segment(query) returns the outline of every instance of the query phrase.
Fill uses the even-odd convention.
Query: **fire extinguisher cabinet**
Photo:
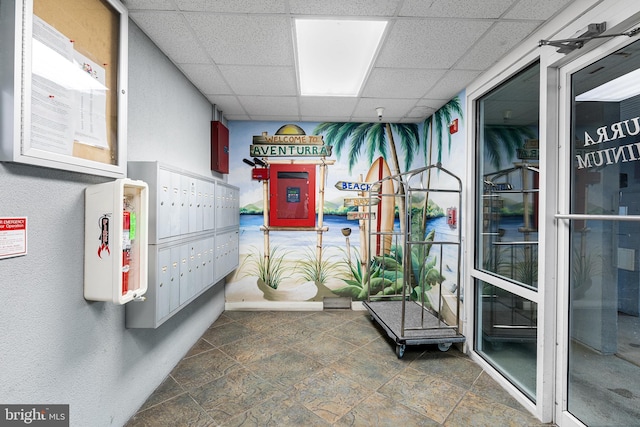
[[[148,187],[145,182],[126,178],[88,187],[85,191],[85,254],[84,277],[84,296],[86,300],[101,301],[110,301],[116,304],[123,304],[135,300],[142,300],[147,290],[148,250]]]

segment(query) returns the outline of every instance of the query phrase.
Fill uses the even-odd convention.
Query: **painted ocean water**
[[[352,251],[359,251],[361,236],[358,220],[348,220],[345,216],[325,215],[323,219],[323,225],[329,228],[327,232],[322,233],[322,248],[329,250],[334,249],[345,252],[347,245],[347,239],[343,234],[342,230],[346,228],[350,229],[349,242]],[[314,231],[273,231],[269,233],[270,246],[286,252],[298,252],[303,251],[307,248],[315,249],[317,243],[318,233]],[[240,215],[240,252],[245,254],[252,252],[252,248],[262,250],[264,246],[264,233],[260,228],[263,224],[263,215]],[[427,227],[427,231],[435,230],[435,241],[455,242],[458,238],[458,229],[451,228],[447,223],[447,217],[440,217],[429,220]],[[522,224],[522,218],[517,218],[504,217],[501,222],[501,228],[506,229],[505,240],[517,239],[517,230]],[[456,247],[452,245],[445,245],[445,257],[455,264]],[[399,232],[399,221],[396,217],[395,226],[395,231]]]
[[[348,238],[352,253],[360,252],[361,235],[358,220],[348,220],[345,216],[327,215],[323,219],[323,226],[328,227],[328,231],[322,234],[322,248],[330,253],[341,253],[346,254],[347,239],[341,230],[350,228],[351,232]],[[295,252],[315,250],[319,233],[312,231],[273,231],[269,233],[270,247],[286,252]],[[264,233],[260,228],[263,224],[263,215],[240,215],[240,252],[246,254],[258,249],[262,251],[264,244]],[[453,242],[457,240],[458,229],[453,229],[447,224],[446,217],[439,217],[429,221],[427,227],[428,232],[435,228],[436,234],[435,240]],[[399,233],[399,221],[396,217],[395,226],[395,231]],[[457,251],[451,247],[453,254]]]

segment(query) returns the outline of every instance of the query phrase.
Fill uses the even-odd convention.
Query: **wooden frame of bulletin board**
[[[5,160],[116,178],[126,176],[127,68],[128,16],[126,8],[117,0],[18,0],[16,8],[16,29],[22,29],[22,48],[15,49],[16,84],[22,90],[14,92],[14,98],[20,98],[20,128],[21,136],[14,138],[13,151],[4,146],[1,160]],[[8,151],[12,158],[5,158]]]

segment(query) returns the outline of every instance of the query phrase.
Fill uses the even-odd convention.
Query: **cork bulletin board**
[[[126,137],[123,125],[126,121],[126,47],[127,11],[118,0],[33,0],[31,12],[26,7],[24,33],[27,48],[24,53],[25,87],[23,116],[24,137],[22,155],[42,159],[37,164],[57,168],[115,177],[124,176],[126,172]]]

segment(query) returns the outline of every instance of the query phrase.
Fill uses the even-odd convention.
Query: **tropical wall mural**
[[[362,205],[370,194],[369,183],[438,163],[465,182],[464,92],[421,123],[328,123],[230,122],[230,183],[240,188],[240,267],[226,280],[226,303],[251,303],[322,301],[329,297],[347,297],[355,301],[366,299],[368,294],[397,292],[402,268],[402,247],[396,242],[370,240],[371,228],[417,233],[426,239],[440,239],[460,225],[452,223],[449,208],[453,203],[447,194],[430,193],[420,201],[424,206],[415,225],[406,224],[405,204],[395,197],[382,196],[375,207],[376,222],[366,220],[372,209]],[[431,253],[421,254],[434,260],[429,270],[413,274],[412,280],[424,280],[453,289],[458,266],[457,260],[449,254]],[[277,198],[285,205],[303,208],[308,196],[296,183],[296,177],[315,177],[312,213],[315,226],[297,226],[299,213],[284,213],[281,222],[284,226],[273,227],[270,222],[280,205],[272,199]],[[376,263],[386,263],[386,268],[396,271],[395,280],[376,269]],[[373,189],[383,194],[402,194],[403,188]],[[429,185],[437,185],[443,175],[435,171],[429,177]]]

